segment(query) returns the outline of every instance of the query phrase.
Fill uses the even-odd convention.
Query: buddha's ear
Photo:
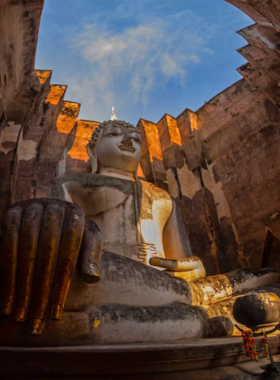
[[[92,174],[97,173],[98,169],[98,161],[96,153],[94,148],[93,145],[89,144],[88,143],[86,147],[88,155],[89,156],[92,170]]]

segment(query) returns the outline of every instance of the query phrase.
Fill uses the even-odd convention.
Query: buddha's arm
[[[163,233],[163,241],[165,257],[168,259],[180,259],[188,257],[192,255],[191,249],[188,237],[185,230],[184,224],[181,213],[179,207],[174,199],[172,201],[173,206],[171,214],[164,228]]]
[[[150,259],[150,263],[151,265],[167,269],[169,274],[188,280],[195,278],[206,276],[206,272],[202,262],[198,257],[192,256],[191,250],[187,234],[186,233],[181,213],[178,206],[173,199],[173,206],[171,214],[164,228],[163,235],[163,241],[165,258],[155,257]]]

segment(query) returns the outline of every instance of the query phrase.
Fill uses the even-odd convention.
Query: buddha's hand
[[[150,265],[160,267],[166,269],[168,273],[176,277],[179,277],[186,280],[190,280],[195,278],[204,277],[206,276],[206,271],[202,262],[199,257],[193,256],[189,256],[191,257],[175,260],[167,259],[158,257],[154,257],[150,259]]]
[[[30,334],[41,334],[49,310],[51,319],[56,320],[61,319],[68,291],[80,251],[79,261],[84,280],[91,283],[99,280],[98,266],[102,245],[101,234],[95,223],[86,218],[79,207],[71,203],[58,200],[44,199],[35,199],[17,203],[7,209],[2,220],[2,235],[0,259],[0,311],[2,315],[13,315],[13,319],[18,322],[28,322]]]

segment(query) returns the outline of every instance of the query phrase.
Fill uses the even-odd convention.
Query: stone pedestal
[[[244,350],[241,337],[202,339],[183,341],[170,344],[165,342],[149,344],[137,344],[81,347],[81,346],[37,348],[5,347],[0,347],[0,377],[6,379],[13,378],[44,379],[49,378],[56,379],[60,378],[75,379],[109,378],[148,379],[206,379],[213,378],[213,367],[215,374],[215,379],[230,379],[237,369],[243,367],[248,360]],[[273,354],[279,352],[280,340],[280,335],[269,337],[270,346]],[[259,339],[256,339],[256,345],[260,358],[266,356]],[[257,363],[251,366],[252,373],[263,373]],[[261,365],[268,364],[264,360]],[[208,377],[207,373],[212,375]]]

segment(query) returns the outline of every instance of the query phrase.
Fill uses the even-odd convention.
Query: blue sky
[[[242,77],[235,70],[246,62],[235,50],[247,43],[235,32],[251,24],[252,20],[236,8],[222,0],[51,0],[46,0],[42,16],[36,62],[36,69],[53,69],[52,84],[68,84],[65,99],[82,103],[79,118],[100,121],[106,120],[110,117],[111,107],[115,107],[118,118],[136,124],[140,117],[156,122],[167,112],[176,118],[186,107],[196,111],[207,101]]]

